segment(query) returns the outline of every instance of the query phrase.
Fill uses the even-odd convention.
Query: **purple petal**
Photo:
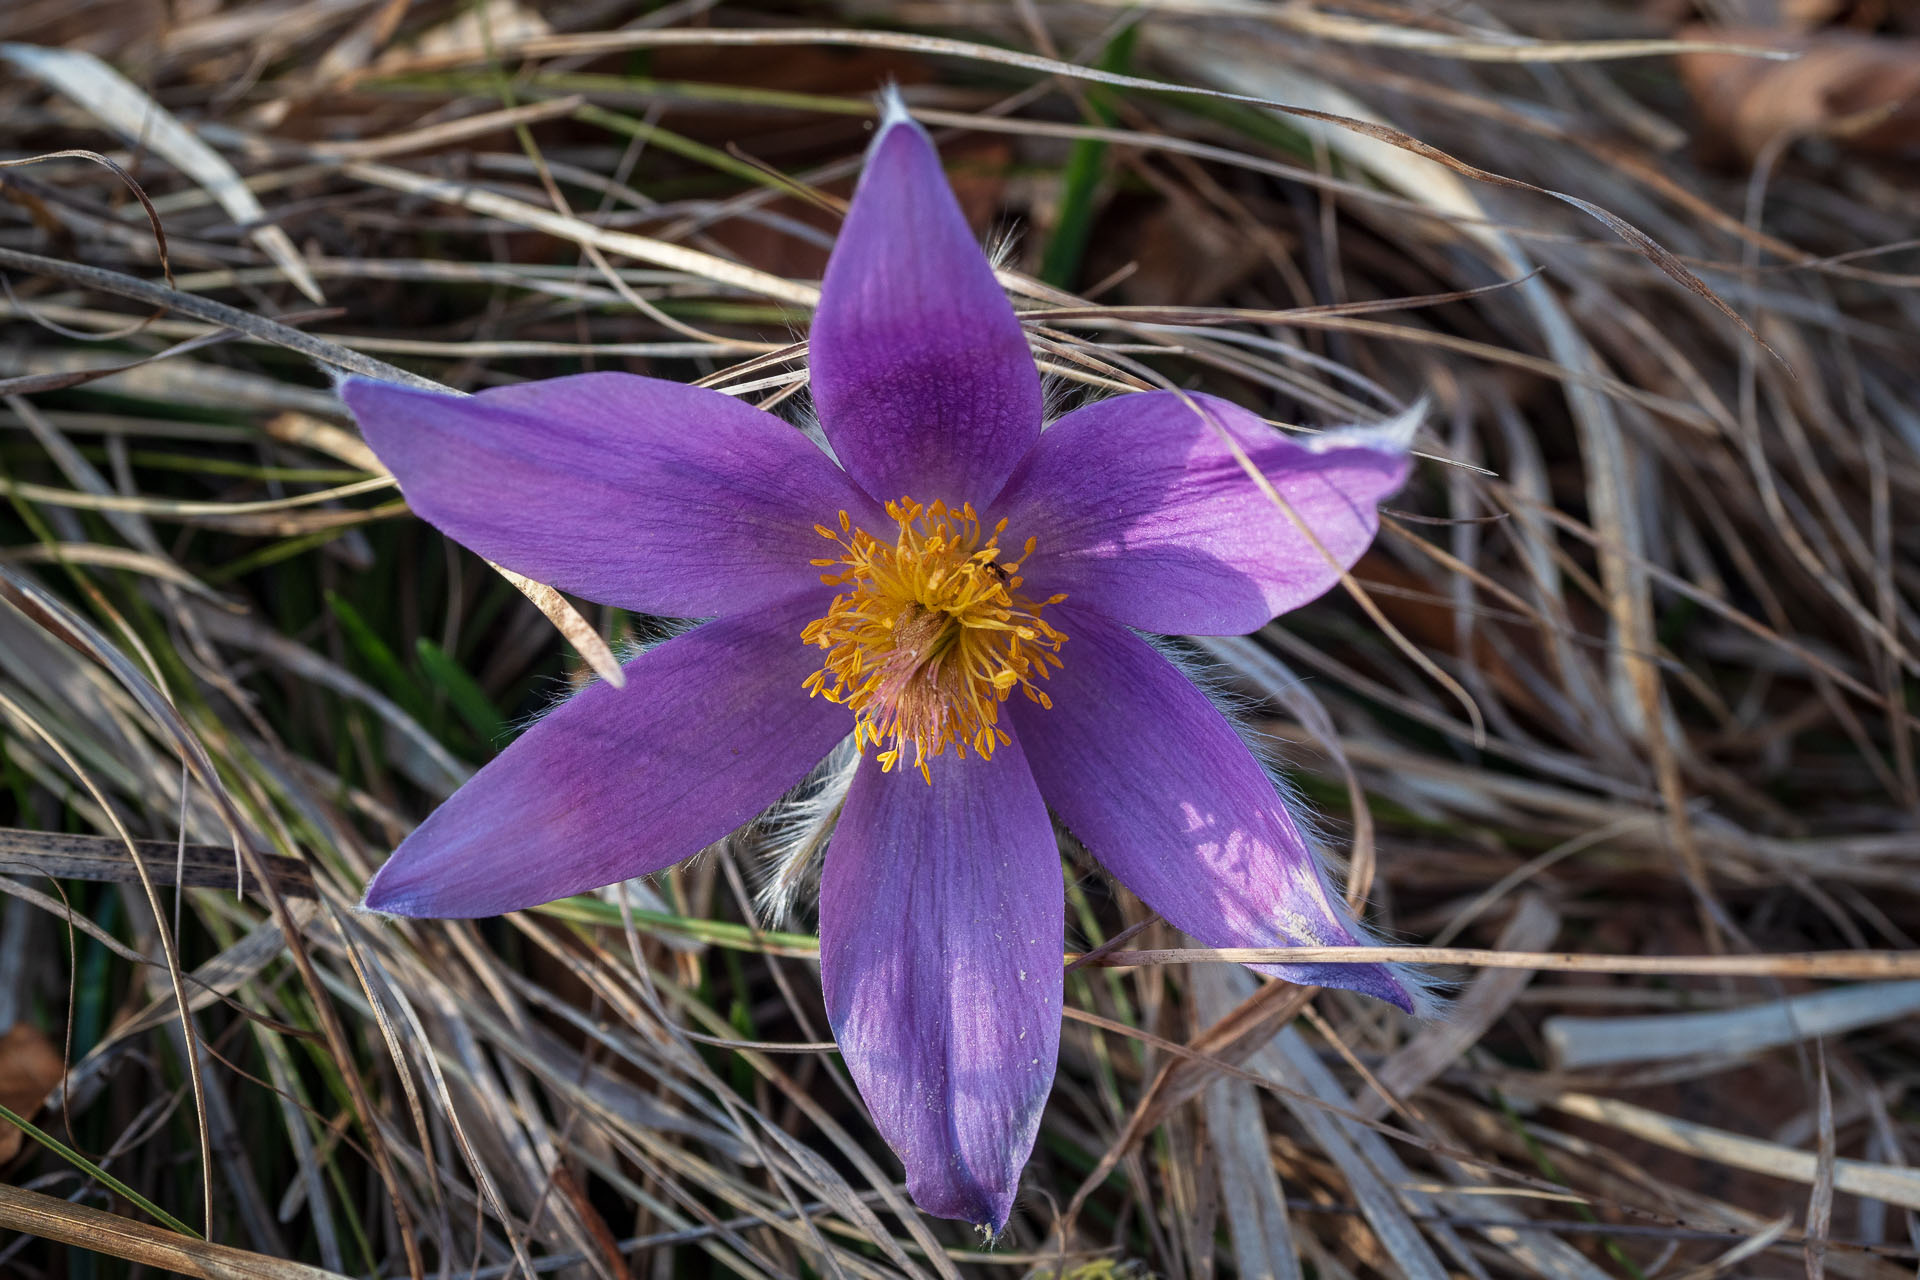
[[[719,619],[660,645],[627,664],[624,689],[596,682],[545,716],[427,818],[383,866],[368,889],[365,905],[377,911],[415,917],[483,917],[515,910],[660,870],[689,857],[753,817],[794,785],[853,727],[846,709],[807,696],[800,683],[818,664],[818,654],[798,638],[802,625],[825,608],[819,591],[757,613]]]
[[[1037,371],[1018,320],[964,218],[925,131],[903,115],[890,114],[868,156],[865,172],[827,268],[810,338],[811,387],[823,429],[847,471],[878,501],[902,497],[982,504],[996,494],[1039,432],[1042,409]]]
[[[1334,894],[1270,780],[1223,714],[1153,647],[1114,623],[1077,609],[1059,608],[1056,623],[1070,637],[1047,687],[1054,706],[1049,710],[1016,698],[1008,703],[1041,791],[1057,816],[1111,873],[1169,922],[1210,947],[1349,946],[1366,941]],[[1423,1003],[1420,994],[1387,965],[1273,964],[1252,967],[1294,983],[1349,988],[1413,1011]]]
[[[1074,606],[1095,609],[1139,629],[1170,634],[1241,634],[1257,629],[1274,616],[1315,599],[1339,580],[1334,563],[1346,569],[1365,551],[1377,530],[1377,504],[1402,486],[1409,468],[1405,448],[1417,418],[1401,420],[1379,431],[1329,434],[1308,445],[1280,436],[1246,410],[1211,396],[1146,391],[1101,401],[1068,414],[1047,431],[995,506],[994,515],[1008,517],[1011,544],[1033,536],[1037,550],[1025,561],[1025,577],[1044,593],[1065,592]],[[1325,554],[1246,472],[1222,435],[1230,435],[1324,548]]]
[[[911,1196],[927,1212],[999,1229],[1007,1219],[1055,1072],[1062,1006],[1064,898],[1058,850],[1048,816],[1016,741],[986,760],[943,755],[932,762],[931,785],[910,767],[883,774],[871,754],[861,761],[826,857],[820,903],[822,981],[835,1038],[878,1128],[905,1164]]]
[[[456,397],[349,378],[340,391],[373,449],[395,474],[413,510],[458,541],[513,570],[597,601],[669,616],[707,616],[762,607],[817,584],[819,571],[808,564],[823,553],[815,524],[834,524],[839,511],[875,518],[864,496],[802,432],[757,409],[714,391],[620,373],[595,372]]]

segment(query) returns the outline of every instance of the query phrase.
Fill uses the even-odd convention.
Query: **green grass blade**
[[[416,656],[420,667],[429,682],[445,693],[454,711],[482,743],[496,747],[502,743],[507,731],[505,720],[481,687],[465,669],[432,640],[422,637],[416,641]]]
[[[56,1139],[4,1105],[0,1103],[0,1118],[16,1126],[27,1136],[50,1150],[172,1230],[197,1240],[205,1237],[168,1213],[76,1151]]]

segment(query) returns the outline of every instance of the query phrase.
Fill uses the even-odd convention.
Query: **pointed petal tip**
[[[382,884],[383,873],[394,860],[390,857],[387,863],[377,870],[354,909],[357,914],[391,920],[425,918],[430,914],[421,910],[417,902],[410,900],[409,896]]]
[[[1416,967],[1398,963],[1373,965],[1251,965],[1255,970],[1290,982],[1349,990],[1394,1006],[1415,1019],[1423,1022],[1444,1021],[1451,1007],[1444,994],[1444,983]],[[1366,945],[1376,940],[1357,930],[1356,944]]]
[[[1389,977],[1399,988],[1406,1001],[1391,1001],[1415,1019],[1425,1022],[1445,1022],[1451,1015],[1452,1003],[1447,994],[1449,984],[1420,968],[1401,964],[1384,965]]]
[[[889,80],[882,88],[878,97],[881,113],[876,136],[882,136],[894,126],[901,123],[915,124],[896,80]]]
[[[1372,424],[1359,424],[1328,430],[1302,441],[1311,453],[1323,454],[1344,448],[1363,447],[1385,453],[1403,454],[1409,451],[1418,432],[1430,412],[1431,396],[1422,396],[1416,403],[1391,417]]]
[[[975,1227],[989,1240],[1001,1234],[1010,1218],[1017,1187],[991,1188],[963,1176],[955,1176],[955,1170],[943,1169],[920,1174],[908,1169],[908,1191],[915,1204],[923,1211],[934,1216],[967,1223]]]
[[[883,773],[869,755],[856,774],[824,863],[820,900],[821,973],[828,1017],[842,1055],[878,1130],[899,1157],[915,1204],[930,1214],[998,1229],[1006,1223],[1051,1090],[1058,1057],[1063,981],[1060,949],[1065,920],[1058,848],[1047,810],[1013,737],[988,760],[943,758],[928,786],[917,776]]]
[[[338,370],[329,370],[335,394],[351,409],[353,409],[353,398],[361,394],[364,389],[388,385],[360,375],[345,373]]]
[[[1149,644],[1107,618],[1062,606],[1063,628],[1073,636],[1074,658],[1048,683],[1053,705],[1044,714],[1018,701],[1012,704],[1016,734],[1049,807],[1106,870],[1172,924],[1209,947],[1370,946],[1382,941],[1349,912],[1266,771],[1222,711]],[[1384,961],[1367,963],[1279,962],[1252,965],[1257,972],[1296,984],[1348,989],[1429,1019],[1443,1012],[1430,980],[1418,967]],[[1133,731],[1140,723],[1156,726],[1153,736]]]
[[[883,149],[891,144],[897,131],[910,141],[906,145],[926,152],[929,162],[939,169],[938,153],[931,137],[912,115],[896,82],[888,81],[877,98],[880,114],[867,150],[859,185],[865,186],[867,173],[875,168]]]
[[[368,377],[363,375],[333,371],[334,392],[353,416],[363,436],[367,435],[367,420],[380,413],[382,407],[438,401],[458,401],[472,399],[468,394],[447,389],[435,389]]]
[[[450,900],[454,895],[437,890],[432,880],[408,874],[417,870],[413,865],[418,849],[408,850],[413,841],[410,836],[375,872],[356,908],[359,913],[391,920],[408,919],[473,918],[474,912],[461,910],[459,902]]]
[[[807,696],[802,681],[817,659],[795,640],[805,619],[817,616],[818,598],[808,594],[747,615],[710,621],[647,651],[629,663],[627,690],[592,683],[548,712],[423,821],[374,875],[363,902],[372,911],[409,917],[480,918],[502,915],[665,869],[689,858],[745,823],[798,783],[848,731],[845,709]]]
[[[335,370],[332,374],[336,393],[351,404],[350,396],[357,397],[388,391],[418,392],[417,388],[407,387],[399,383],[380,380],[357,374],[343,372]]]
[[[1038,541],[1035,555],[1023,563],[1028,579],[1065,593],[1072,608],[1104,615],[1141,631],[1164,634],[1243,635],[1329,591],[1372,544],[1378,528],[1377,505],[1401,488],[1411,468],[1406,446],[1424,411],[1416,408],[1386,427],[1337,430],[1311,437],[1282,436],[1244,407],[1201,393],[1146,391],[1103,399],[1069,412],[1046,431],[995,506],[996,514]],[[1265,480],[1249,477],[1248,462]]]
[[[368,895],[364,894],[350,909],[352,914],[359,917],[386,920],[399,918],[375,905],[370,901]]]
[[[815,523],[823,512],[863,510],[867,502],[851,480],[800,433],[760,409],[716,391],[612,370],[493,387],[471,397],[364,379],[345,380],[339,394],[377,460],[394,474],[412,511],[462,545],[529,580],[598,602],[663,616],[710,617],[752,611],[819,588]]]
[[[918,500],[987,505],[1038,437],[1043,409],[1040,379],[1024,331],[953,190],[932,140],[895,97],[885,100],[847,216],[828,263],[809,337],[811,390],[821,426],[844,470],[878,503],[911,491]]]

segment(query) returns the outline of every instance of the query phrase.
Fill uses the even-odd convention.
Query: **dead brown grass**
[[[1897,1276],[1914,1272],[1920,830],[1913,695],[1920,672],[1920,386],[1914,123],[1899,59],[1918,33],[1898,6],[1871,3],[1265,4],[1223,1],[751,6],[282,0],[154,4],[21,1],[0,12],[0,268],[3,272],[0,753],[13,829],[0,837],[1,1135],[25,1135],[0,1170],[0,1270],[39,1277],[165,1267],[201,1275],[782,1275]],[[1072,881],[1068,1023],[1060,1079],[1011,1229],[990,1247],[914,1212],[826,1039],[809,936],[754,921],[751,834],[667,879],[490,923],[375,924],[349,910],[372,866],[526,714],[650,624],[499,576],[409,519],[317,367],[471,387],[600,366],[697,378],[777,404],[804,384],[803,326],[881,82],[893,77],[941,141],[961,199],[982,229],[1019,228],[1005,277],[1063,394],[1160,382],[1218,390],[1285,422],[1338,423],[1432,396],[1424,464],[1347,590],[1252,637],[1203,645],[1319,810],[1374,920],[1458,984],[1453,1015],[1425,1026],[1355,998],[1264,983],[1181,940],[1092,873]],[[1820,74],[1787,75],[1768,49],[1809,47]]]

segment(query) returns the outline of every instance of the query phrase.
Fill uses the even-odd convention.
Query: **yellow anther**
[[[815,526],[841,550],[838,558],[811,562],[826,569],[822,582],[845,588],[822,617],[804,627],[802,639],[827,651],[823,666],[802,684],[810,693],[847,706],[856,714],[856,746],[874,745],[883,771],[892,771],[913,749],[913,763],[930,784],[929,759],[951,749],[962,759],[970,749],[985,759],[1011,738],[998,727],[999,705],[1017,688],[1043,709],[1051,702],[1033,683],[1061,665],[1056,653],[1067,638],[1039,616],[1042,609],[1066,598],[1059,594],[1041,603],[1018,594],[1020,561],[1000,563],[1004,518],[983,539],[978,516],[970,504],[955,510],[938,501],[926,506],[904,498],[885,507],[897,529],[891,542],[880,541],[839,512],[840,533]],[[1036,544],[1030,537],[1023,546],[1021,562],[1032,555]]]

